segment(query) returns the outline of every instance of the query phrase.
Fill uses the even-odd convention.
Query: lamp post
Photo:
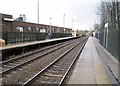
[[[106,32],[106,43],[105,47],[107,50],[108,46],[108,40],[109,28],[109,24],[108,26],[109,22],[109,12],[108,10],[107,19],[107,23],[105,24]],[[111,5],[110,7],[106,7],[110,9],[110,12],[112,10]],[[117,24],[117,26],[118,26],[118,25]]]
[[[63,14],[63,27],[65,27],[65,16],[67,15]]]
[[[73,18],[72,20],[72,30],[73,28]]]
[[[52,31],[51,30],[51,22],[52,18],[50,18],[50,35]]]
[[[64,34],[65,32],[65,16],[67,15],[63,14],[63,22]]]
[[[38,25],[39,23],[39,0],[38,0],[37,5],[38,3]]]
[[[104,33],[103,33],[103,46],[106,47],[106,43],[105,42],[106,42],[106,26],[107,26],[107,24],[104,25],[103,27],[104,29],[103,31]],[[97,14],[97,20],[98,20],[98,15],[100,15],[102,20],[104,18],[104,14],[100,12],[99,14]],[[99,37],[99,30],[97,29],[98,30],[98,37]],[[108,19],[107,19],[107,22],[108,22]],[[107,17],[107,18],[109,18]]]
[[[106,43],[105,47],[107,50],[108,42],[108,21],[105,25],[106,33]],[[104,35],[105,35],[105,34],[104,33]],[[104,39],[104,41],[105,41],[105,40]]]
[[[97,28],[97,37],[99,40],[99,28],[98,23],[99,25],[99,20],[98,15],[99,15],[101,14],[97,14],[96,18],[97,16],[96,23],[97,21],[96,25],[97,24],[96,30]]]

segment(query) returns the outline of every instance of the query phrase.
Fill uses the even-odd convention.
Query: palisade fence
[[[120,39],[120,29],[117,30],[109,30],[109,32],[108,32],[108,42],[107,42],[107,49],[120,62],[120,40],[119,39]],[[105,33],[104,33],[103,29],[102,31],[99,31],[99,36],[98,36],[98,33],[96,34],[96,37],[100,40],[100,42],[103,47],[106,48],[105,46],[106,45],[106,34],[107,34],[106,30]],[[105,35],[104,35],[105,34]],[[105,38],[105,39],[104,39]]]
[[[6,44],[10,44],[21,43],[25,42],[38,41],[47,39],[58,38],[71,36],[71,34],[69,33],[54,33],[50,34],[46,33],[34,32],[2,32],[2,37],[6,42]]]

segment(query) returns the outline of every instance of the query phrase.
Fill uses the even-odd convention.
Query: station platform
[[[116,85],[119,86],[119,81],[118,77],[119,75],[118,71],[119,71],[118,65],[118,61],[112,56],[100,45],[99,40],[97,40],[97,39],[93,37],[89,37],[89,38],[84,48],[83,49],[83,50],[77,61],[76,65],[68,82],[68,84],[94,84],[96,86],[96,84],[103,84],[101,85],[105,84],[110,85],[110,86],[114,84],[116,86]]]
[[[59,38],[49,39],[38,41],[27,42],[14,44],[8,45],[7,45],[0,47],[0,54],[1,52],[2,56],[0,56],[0,62],[10,58],[13,58],[15,56],[26,53],[27,52],[29,52],[33,50],[47,46],[53,45],[59,43],[64,42],[70,40],[77,39],[78,38],[82,38],[80,36],[78,37],[67,37]]]
[[[28,46],[38,44],[44,43],[57,41],[61,40],[70,39],[74,37],[62,37],[64,38],[59,38],[49,39],[38,41],[29,42],[21,43],[13,44],[0,47],[0,50],[10,49],[20,47]]]

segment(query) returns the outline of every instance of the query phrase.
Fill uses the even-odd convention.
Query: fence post
[[[103,44],[104,49],[105,47],[105,27],[104,29],[104,33]]]
[[[117,50],[118,56],[118,60],[120,63],[120,30],[116,31],[118,32],[118,52]]]

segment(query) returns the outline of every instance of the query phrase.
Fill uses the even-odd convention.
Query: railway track
[[[56,59],[48,65],[43,69],[40,71],[26,82],[21,86],[29,86],[27,85],[31,86],[37,84],[37,85],[48,84],[57,84],[55,85],[60,86],[63,82],[72,66],[79,55],[85,43],[85,42],[81,44],[79,44],[79,43],[72,47],[61,55]],[[78,52],[74,52],[79,49],[78,48],[78,47],[80,48]],[[77,55],[72,55],[73,53]]]
[[[15,70],[15,69],[25,65],[26,64],[27,64],[37,59],[38,59],[43,56],[49,53],[54,52],[54,51],[63,47],[67,45],[71,45],[70,44],[69,42],[73,43],[78,40],[72,40],[72,41],[61,43],[51,46],[46,47],[41,49],[35,50],[37,51],[30,52],[26,54],[18,56],[12,59],[5,61],[4,61],[0,64],[2,67],[2,73],[1,71],[0,75],[4,76],[5,74],[11,72],[9,71]]]
[[[45,55],[40,56],[36,55],[32,55],[35,57],[34,60],[25,61],[24,64],[22,63],[23,65],[21,66],[12,66],[12,70],[10,66],[10,71],[0,73],[2,74],[3,81],[2,79],[3,85],[8,84],[20,84],[27,85],[26,83],[32,79],[30,78],[35,76],[33,75],[35,75],[39,72],[37,71],[47,70],[45,69],[48,65],[56,64],[54,63],[53,62],[54,61],[56,62],[57,57],[63,57],[62,55],[66,52],[66,55],[67,55],[67,52],[66,51],[71,52],[73,52],[69,50],[71,49],[71,50],[75,48],[77,48],[73,45],[80,46],[82,46],[84,42],[88,39],[84,37],[85,38],[80,38],[76,40],[72,41],[69,42],[60,46],[59,44],[59,50],[58,48],[58,44],[56,49],[56,47],[54,47],[54,50],[52,47],[52,51],[50,48],[51,52],[50,50],[48,54],[48,49],[47,52],[46,50],[44,54],[43,52],[41,53]],[[67,63],[73,63],[72,61],[74,60],[72,60]],[[58,65],[57,66],[55,65],[54,66],[56,69]],[[21,65],[21,63],[19,64],[19,62],[16,62],[20,65]],[[72,57],[70,56],[66,56],[67,57]],[[10,63],[8,65],[12,62],[10,60]],[[69,68],[71,67],[67,67],[65,68]],[[75,50],[76,51],[79,51],[77,50],[79,49]],[[75,53],[77,54],[79,52]],[[22,59],[21,61],[23,61]],[[60,68],[59,66],[58,68]],[[49,71],[51,71],[50,69]],[[42,57],[44,58],[41,58]],[[52,64],[51,63],[52,61]]]

